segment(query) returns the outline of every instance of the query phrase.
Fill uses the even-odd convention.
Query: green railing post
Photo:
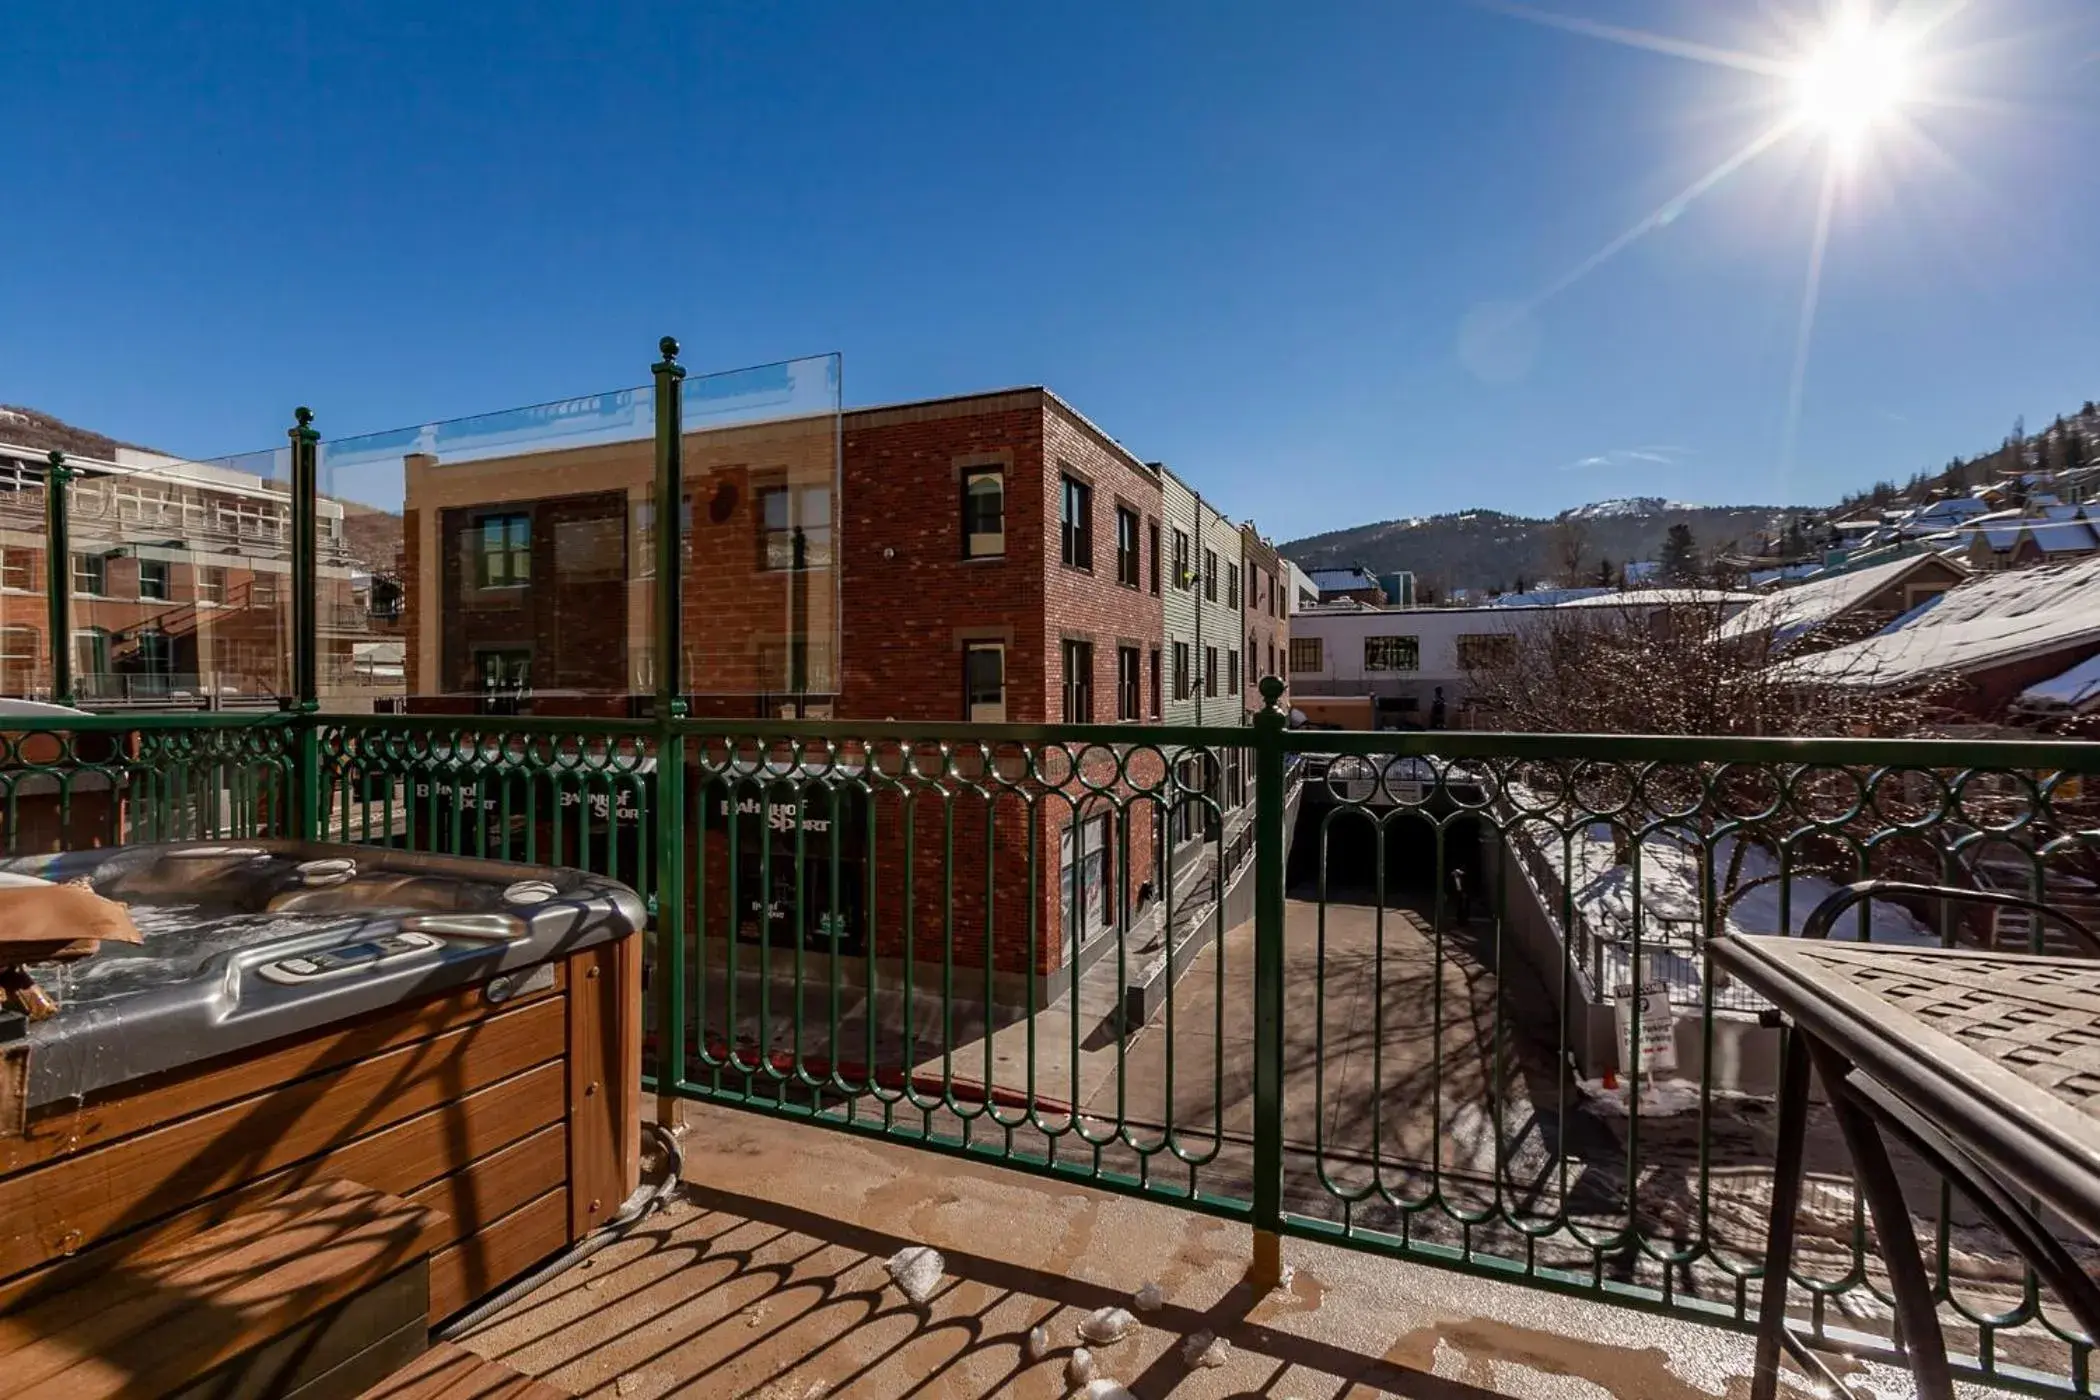
[[[292,698],[299,721],[293,776],[293,830],[299,840],[317,840],[322,830],[317,667],[318,640],[317,481],[318,432],[311,427],[313,412],[303,405],[295,410],[296,425],[289,430],[291,490]]]
[[[656,728],[655,875],[656,976],[660,1010],[656,1040],[657,1121],[675,1132],[682,1128],[683,1110],[677,1088],[684,1078],[685,1021],[684,874],[685,761],[683,732],[677,727],[687,711],[679,687],[680,672],[682,477],[682,381],[686,371],[677,362],[678,342],[668,335],[660,340],[661,360],[652,366],[656,433],[654,525],[655,565],[655,718]]]
[[[69,618],[70,564],[68,488],[77,473],[66,464],[64,452],[54,449],[49,452],[46,480],[47,577],[48,629],[52,660],[52,701],[61,705],[71,705],[75,702]]]
[[[1283,1282],[1280,1229],[1281,1221],[1283,1121],[1282,1086],[1284,1064],[1285,820],[1286,717],[1278,705],[1285,688],[1279,677],[1267,676],[1259,683],[1265,706],[1255,718],[1255,863],[1254,1040],[1254,1171],[1252,1213],[1254,1252],[1249,1278],[1257,1288],[1274,1288]]]

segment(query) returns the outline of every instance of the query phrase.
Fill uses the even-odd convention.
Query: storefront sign
[[[762,817],[773,831],[788,832],[795,830],[802,805],[796,802],[763,803],[757,797],[739,799],[735,812],[744,817]],[[832,822],[826,817],[802,816],[799,822],[800,830],[809,833],[829,834]],[[727,799],[718,799],[716,806],[717,815],[727,820],[730,810]]]

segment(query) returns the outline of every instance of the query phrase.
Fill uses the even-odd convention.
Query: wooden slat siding
[[[350,1395],[417,1357],[427,1337],[428,1277],[426,1259],[400,1270],[378,1285],[339,1303],[270,1342],[223,1365],[204,1378],[168,1391],[172,1400],[282,1400],[328,1381],[331,1394]]]
[[[579,952],[570,958],[569,1078],[571,1239],[578,1239],[611,1218],[639,1181],[640,1094],[639,973],[639,940],[630,938]]]
[[[643,1042],[643,939],[637,934],[614,942],[618,994],[613,1002],[621,1021],[617,1030],[618,1070],[610,1077],[619,1106],[616,1117],[622,1164],[619,1197],[623,1201],[640,1187],[641,1177]]]
[[[570,1400],[566,1393],[451,1343],[434,1343],[419,1359],[360,1396],[357,1400]]]
[[[558,961],[555,987],[496,1007],[486,1004],[481,985],[456,989],[423,1002],[383,1010],[273,1050],[243,1052],[246,1058],[224,1057],[125,1085],[75,1108],[71,1103],[38,1109],[22,1136],[0,1133],[0,1177],[64,1155],[83,1153],[138,1131],[452,1031],[500,1012],[512,1012],[535,1002],[560,997],[565,989],[567,967]]]
[[[440,1224],[436,1213],[351,1183],[334,1181],[292,1194],[266,1208],[277,1223],[267,1231],[228,1230],[231,1248],[198,1248],[196,1261],[152,1288],[106,1307],[96,1288],[79,1290],[0,1323],[0,1352],[11,1395],[24,1400],[87,1400],[91,1397],[163,1393],[275,1338],[353,1295],[372,1289],[406,1268],[423,1266],[430,1236]]]
[[[431,1320],[435,1324],[459,1312],[486,1294],[520,1276],[541,1261],[561,1251],[569,1244],[567,1194],[559,1189],[548,1192],[484,1229],[478,1236],[433,1254],[430,1266]]]
[[[123,1264],[135,1272],[167,1272],[169,1256],[180,1242],[288,1191],[330,1177],[348,1178],[447,1212],[451,1228],[436,1245],[450,1244],[556,1183],[565,1167],[565,1079],[561,1064],[547,1063],[334,1150],[254,1181],[148,1226],[113,1238],[77,1256],[59,1260],[0,1284],[0,1315],[36,1295],[75,1285],[96,1274]],[[545,1158],[558,1155],[552,1180],[516,1191],[502,1180],[483,1181],[483,1174],[516,1169],[508,1154],[533,1142],[530,1160],[539,1172],[547,1171]],[[441,1200],[430,1197],[433,1186],[452,1181]]]
[[[557,1122],[476,1162],[469,1170],[454,1173],[430,1183],[407,1197],[412,1203],[445,1212],[457,1227],[432,1248],[441,1248],[472,1237],[543,1194],[564,1189],[567,1166],[567,1125]]]
[[[228,1105],[0,1180],[0,1278],[24,1271],[107,1235],[150,1222],[196,1201],[411,1116],[561,1054],[565,1009],[562,1000],[545,1000],[290,1086]]]

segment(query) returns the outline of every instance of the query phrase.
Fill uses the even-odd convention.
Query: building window
[[[20,548],[0,549],[0,585],[6,588],[27,591],[33,588],[34,573],[31,550]]]
[[[1277,675],[1276,664],[1276,647],[1274,641],[1269,641],[1266,647],[1266,663],[1264,671],[1265,675]]]
[[[1227,562],[1225,597],[1231,606],[1238,607],[1240,598],[1239,577],[1239,565]]]
[[[0,692],[13,697],[25,697],[38,683],[37,669],[40,634],[34,628],[26,626],[0,626]]]
[[[1218,678],[1217,649],[1212,646],[1204,648],[1203,690],[1205,695],[1215,697],[1218,693]]]
[[[1387,672],[1414,671],[1419,669],[1419,638],[1412,636],[1372,636],[1364,640],[1364,670]]]
[[[1154,648],[1150,653],[1150,714],[1155,721],[1163,716],[1163,685],[1161,652]]]
[[[1307,637],[1291,637],[1288,642],[1288,654],[1289,668],[1292,674],[1316,673],[1324,668],[1323,639],[1317,636]]]
[[[74,593],[99,597],[106,592],[106,558],[99,554],[74,553],[72,557],[72,588]]]
[[[962,521],[964,558],[999,556],[1004,554],[1004,498],[1003,469],[978,469],[964,472],[962,476]]]
[[[1140,548],[1139,519],[1135,511],[1123,507],[1117,507],[1117,578],[1119,583],[1134,589],[1140,586]]]
[[[1069,476],[1062,477],[1063,488],[1061,542],[1061,560],[1066,566],[1083,569],[1092,568],[1091,487]]]
[[[477,648],[475,654],[476,669],[482,689],[487,692],[523,692],[529,685],[531,650],[522,648]]]
[[[226,600],[226,571],[223,567],[201,566],[196,571],[196,584],[197,600],[202,603],[223,604]]]
[[[278,578],[275,574],[259,573],[252,578],[249,587],[249,605],[252,609],[271,608],[278,605]]]
[[[110,672],[109,655],[110,640],[108,631],[98,628],[76,630],[73,635],[74,655],[74,668],[77,678],[99,677]]]
[[[1237,651],[1227,652],[1227,694],[1237,694],[1242,690],[1240,656]]]
[[[1115,905],[1111,877],[1110,823],[1107,813],[1066,827],[1061,837],[1061,880],[1063,932],[1068,945],[1081,943],[1110,929]]]
[[[1089,642],[1066,640],[1062,644],[1063,678],[1063,718],[1066,723],[1092,723],[1093,647]]]
[[[1124,721],[1137,721],[1142,717],[1140,708],[1141,684],[1140,670],[1141,654],[1137,647],[1118,647],[1118,719]]]
[[[170,596],[169,566],[166,561],[154,560],[140,560],[138,597],[142,600],[166,601]]]
[[[531,517],[523,512],[481,517],[476,524],[476,584],[481,588],[523,587],[530,582]]]
[[[1148,542],[1148,563],[1149,591],[1155,596],[1161,593],[1160,527],[1157,522],[1148,522],[1147,530]]]
[[[1214,604],[1218,598],[1217,585],[1218,559],[1215,551],[1205,548],[1204,553],[1204,574],[1203,581],[1205,598]]]
[[[1174,531],[1174,543],[1173,560],[1174,578],[1177,588],[1185,590],[1193,587],[1194,577],[1190,568],[1190,537],[1177,527]]]
[[[831,492],[828,485],[766,487],[757,493],[762,531],[761,567],[767,571],[800,570],[827,567],[831,562]]]
[[[1247,682],[1251,685],[1258,679],[1257,662],[1259,655],[1257,638],[1254,633],[1250,632],[1247,639],[1244,673]]]
[[[1004,646],[1000,643],[965,643],[963,663],[966,717],[970,722],[1003,723],[1006,719],[1004,696]]]
[[[1189,698],[1190,692],[1190,644],[1184,641],[1175,641],[1173,645],[1173,684],[1174,698],[1178,701],[1183,701]]]
[[[1505,634],[1463,634],[1456,638],[1457,655],[1461,666],[1471,669],[1489,669],[1510,666],[1515,660],[1515,637]]]

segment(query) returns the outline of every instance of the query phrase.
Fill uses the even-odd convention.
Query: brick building
[[[1142,722],[1161,708],[1161,477],[1045,388],[1028,388],[688,433],[684,445],[681,679],[696,715],[805,717],[879,721]],[[881,847],[905,840],[901,799],[889,783],[869,782],[858,750],[819,778],[777,749],[757,771],[700,769],[705,929],[858,948],[872,934],[878,956],[983,966],[988,940],[997,970],[1058,981],[1109,930],[1151,916],[1156,814],[1108,772],[1091,772],[1105,790],[1027,785],[1038,814],[1033,837],[1020,799],[914,803],[911,918],[901,889],[865,889],[867,823]],[[407,680],[413,709],[472,713],[497,694],[511,707],[546,713],[629,713],[652,691],[652,444],[635,441],[450,463],[410,456],[404,506]],[[967,751],[952,762],[953,779],[981,778],[986,758]],[[877,747],[878,776],[895,777],[901,752]],[[901,866],[902,850],[877,849],[881,869]],[[1029,857],[1043,874],[1030,907]],[[790,854],[805,842],[799,891]],[[832,849],[842,878],[834,905]]]
[[[1250,521],[1241,527],[1242,573],[1245,591],[1243,614],[1246,626],[1245,657],[1241,668],[1243,683],[1242,703],[1249,713],[1259,711],[1265,703],[1258,690],[1261,677],[1271,674],[1288,681],[1289,594],[1290,582],[1284,560]]]
[[[284,484],[249,472],[120,447],[112,460],[67,456],[76,478],[69,484],[68,636],[76,701],[90,708],[129,705],[269,703],[290,692],[290,503]],[[0,694],[42,698],[52,693],[53,673],[47,594],[46,459],[43,453],[0,445]],[[344,549],[342,505],[323,500],[319,512],[320,640],[322,674],[350,666],[353,646],[370,631]]]

